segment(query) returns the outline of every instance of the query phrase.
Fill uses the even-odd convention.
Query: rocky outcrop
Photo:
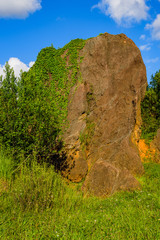
[[[141,122],[140,111],[140,102],[144,96],[147,83],[146,76],[146,70],[139,50],[131,39],[127,38],[124,34],[116,35],[105,34],[88,40],[80,53],[80,59],[84,58],[80,64],[80,71],[79,76],[80,80],[70,93],[68,109],[68,116],[69,126],[64,136],[65,146],[67,157],[67,167],[63,174],[72,181],[78,182],[84,179],[83,190],[88,192],[97,196],[105,196],[113,193],[118,190],[127,190],[141,187],[134,176],[138,174],[142,174],[144,170],[136,147],[132,140],[137,137],[134,133],[138,134]]]

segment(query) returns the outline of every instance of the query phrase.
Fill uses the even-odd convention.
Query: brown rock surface
[[[141,187],[138,181],[132,176],[128,170],[121,170],[113,165],[107,162],[108,161],[98,160],[94,165],[92,169],[87,176],[82,188],[85,192],[88,192],[94,195],[104,197],[108,195],[112,194],[116,191],[121,190],[133,190]]]
[[[136,132],[138,132],[141,121],[140,113],[140,104],[141,100],[144,96],[147,83],[146,78],[146,70],[139,50],[133,42],[123,34],[117,35],[106,34],[87,40],[85,47],[81,50],[80,55],[84,57],[80,67],[82,82],[77,84],[71,91],[68,108],[68,119],[70,124],[64,136],[64,140],[66,144],[67,160],[68,168],[64,174],[71,180],[76,182],[80,181],[86,177],[83,187],[84,192],[87,190],[97,196],[105,196],[121,189],[126,190],[138,188],[139,184],[133,175],[143,173],[143,167],[137,149],[131,139],[137,138],[133,133],[136,126]]]

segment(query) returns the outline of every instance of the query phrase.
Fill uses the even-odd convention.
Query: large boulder
[[[89,39],[80,53],[80,66],[79,78],[82,79],[72,89],[69,96],[68,115],[69,126],[64,136],[65,148],[67,156],[67,166],[63,172],[64,176],[74,182],[84,181],[82,189],[91,193],[97,196],[105,196],[113,193],[118,190],[127,190],[141,187],[134,176],[142,174],[144,170],[134,140],[137,136],[141,122],[140,111],[140,105],[141,101],[144,96],[147,84],[146,75],[146,69],[142,59],[140,51],[136,46],[133,41],[123,34],[117,35],[111,35],[106,33],[98,37]]]

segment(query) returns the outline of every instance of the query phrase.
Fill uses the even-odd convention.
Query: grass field
[[[145,175],[139,179],[143,188],[139,191],[118,193],[106,199],[101,199],[85,196],[80,190],[81,184],[76,185],[67,183],[56,173],[52,167],[41,166],[35,163],[29,166],[26,163],[21,165],[14,173],[12,167],[12,159],[5,156],[1,151],[0,158],[0,169],[0,184],[2,185],[6,183],[7,187],[3,191],[3,186],[0,187],[0,239],[4,240],[9,239],[9,240],[16,239],[22,240],[39,239],[43,240],[54,239],[74,240],[83,239],[94,239],[135,240],[160,240],[160,165],[153,163],[144,163]]]

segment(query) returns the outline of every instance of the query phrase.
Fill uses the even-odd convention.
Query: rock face
[[[106,34],[87,40],[85,47],[80,52],[80,56],[83,60],[80,64],[80,71],[79,76],[81,80],[72,90],[70,93],[68,109],[68,113],[69,127],[64,135],[65,147],[67,155],[67,169],[62,173],[70,180],[76,182],[84,181],[82,189],[97,196],[104,196],[109,195],[118,190],[127,190],[141,187],[134,175],[143,173],[143,167],[136,147],[132,141],[135,137],[134,132],[138,133],[141,120],[140,113],[140,103],[145,93],[147,83],[146,76],[146,70],[139,50],[133,42],[123,34],[117,35]]]

